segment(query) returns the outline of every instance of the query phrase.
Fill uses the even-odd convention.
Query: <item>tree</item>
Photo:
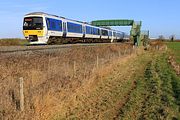
[[[172,43],[175,39],[175,35],[171,35],[169,38],[171,42],[172,40]]]
[[[165,40],[165,37],[162,35],[160,35],[158,39],[158,40],[163,41]]]

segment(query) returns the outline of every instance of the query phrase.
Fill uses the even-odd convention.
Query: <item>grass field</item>
[[[174,55],[177,62],[178,63],[180,63],[180,42],[167,42],[168,49],[169,48],[170,48],[173,55]]]
[[[137,120],[135,119],[142,120],[162,120],[179,120],[180,118],[180,79],[175,73],[170,66],[167,61],[168,55],[166,54],[161,54],[157,55],[157,53],[153,58],[146,66],[144,73],[145,74],[137,79],[137,86],[135,90],[131,93],[129,101],[127,103],[120,111],[119,119],[131,120],[129,119]]]
[[[56,113],[56,111],[60,111],[61,114],[66,113],[69,117],[72,113],[71,109],[69,112],[69,106],[72,110],[75,102],[68,104],[75,96],[74,93],[79,89],[88,83],[93,83],[95,87],[98,81],[97,76],[106,76],[106,73],[113,70],[112,64],[117,62],[117,60],[121,59],[125,56],[128,56],[133,53],[133,46],[126,44],[119,44],[117,45],[105,45],[88,47],[84,46],[80,47],[72,47],[65,49],[54,50],[48,51],[38,51],[27,53],[1,54],[0,60],[0,120],[8,119],[11,120],[26,120],[30,118],[34,120],[45,120]],[[24,112],[20,112],[19,77],[23,77],[24,81],[25,108]],[[87,98],[82,96],[81,96],[79,97]],[[84,91],[89,91],[85,89]],[[79,92],[80,94],[83,90]]]
[[[65,111],[62,111],[57,114],[53,120],[68,119],[85,119],[116,120],[180,120],[180,79],[175,73],[172,68],[167,61],[168,59],[168,54],[164,52],[159,52],[156,51],[152,52],[148,52],[132,59],[131,60],[123,61],[113,67],[114,71],[104,77],[100,77],[96,82],[96,83],[87,88],[84,87],[85,90],[83,94],[81,87],[76,95],[75,93],[76,98],[71,100],[63,107]]]
[[[6,39],[0,39],[0,46],[19,46],[23,45],[28,44],[27,40],[23,39],[15,38],[8,38]]]
[[[152,44],[150,49],[145,51],[142,47],[134,48],[130,45],[123,44],[115,45],[109,45],[94,47],[90,47],[70,48],[64,51],[38,52],[23,54],[19,54],[1,55],[0,60],[0,97],[0,110],[0,120],[7,119],[18,120],[31,118],[36,120],[43,119],[43,120],[80,119],[119,120],[117,119],[130,120],[180,120],[180,78],[173,69],[169,62],[168,64],[169,53],[165,44],[161,42],[156,43]],[[23,77],[24,79],[25,110],[20,113],[19,105],[20,101],[19,92],[19,77]],[[178,56],[177,48],[179,49],[176,43],[168,43],[168,46],[171,50],[171,54]]]

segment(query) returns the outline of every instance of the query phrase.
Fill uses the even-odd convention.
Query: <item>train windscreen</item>
[[[24,17],[23,30],[42,30],[43,28],[43,18],[41,17],[26,17],[25,19]]]

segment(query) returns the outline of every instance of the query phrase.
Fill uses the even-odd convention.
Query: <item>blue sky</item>
[[[39,11],[45,12],[77,20],[89,22],[93,20],[106,19],[133,19],[137,21],[141,20],[143,23],[142,30],[150,30],[151,37],[157,37],[161,35],[168,37],[173,34],[175,34],[177,38],[180,38],[180,14],[179,16],[180,9],[179,4],[180,6],[180,0],[28,0],[30,1],[22,0],[1,0],[0,5],[1,5],[0,10],[0,27],[1,25],[0,34],[0,38],[23,38],[22,29],[22,24],[23,16],[27,13]],[[116,29],[129,33],[130,27],[116,27]]]

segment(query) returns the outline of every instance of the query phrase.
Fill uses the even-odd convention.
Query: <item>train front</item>
[[[28,15],[30,16],[26,16],[24,17],[23,28],[23,33],[25,38],[29,40],[28,41],[31,43],[29,44],[46,44],[47,42],[47,37],[45,36],[46,30],[47,32],[45,25],[46,27],[45,23],[45,20],[43,16],[38,16]]]

